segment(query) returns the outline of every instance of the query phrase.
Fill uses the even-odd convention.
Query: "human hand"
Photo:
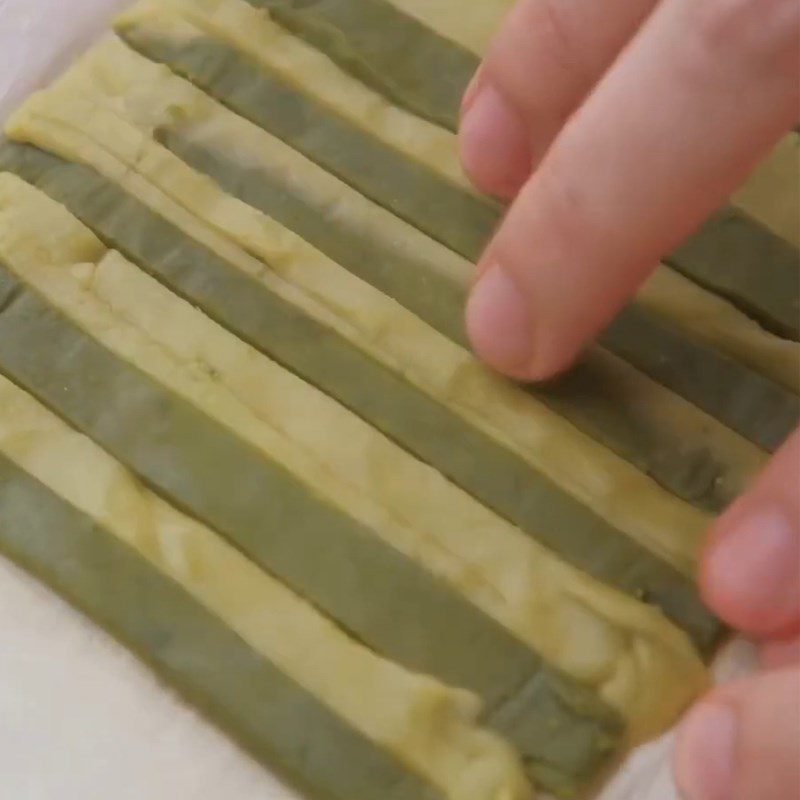
[[[526,379],[545,379],[566,367],[590,339],[612,319],[665,253],[670,252],[734,191],[760,159],[800,118],[800,2],[791,0],[615,0],[589,4],[575,0],[518,0],[465,97],[460,141],[463,164],[477,186],[489,194],[515,199],[505,220],[481,261],[468,309],[468,330],[477,353],[499,370]]]
[[[595,4],[563,0],[518,0],[465,97],[460,142],[464,167],[480,189],[514,203],[480,263],[467,311],[468,330],[477,353],[498,370],[522,379],[545,380],[567,367],[587,342],[612,319],[656,265],[734,191],[760,159],[800,117],[800,4],[795,0],[615,0]],[[715,691],[689,714],[681,733],[676,760],[678,782],[688,800],[793,800],[800,797],[800,432],[779,453],[753,489],[718,520],[704,561],[702,587],[709,604],[729,623],[762,642],[763,671],[758,677]]]

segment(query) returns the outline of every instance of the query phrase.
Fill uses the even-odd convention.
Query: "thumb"
[[[678,783],[686,800],[793,800],[800,797],[800,667],[768,673],[721,689],[699,704],[689,715],[680,732],[675,763]]]

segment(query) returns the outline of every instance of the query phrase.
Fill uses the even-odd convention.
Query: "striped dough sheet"
[[[694,578],[702,536],[712,516],[743,490],[800,416],[797,238],[786,221],[797,134],[788,137],[742,192],[664,264],[572,372],[547,387],[520,386],[490,373],[468,353],[461,318],[472,265],[503,210],[468,186],[454,154],[458,99],[507,0],[496,0],[471,17],[454,3],[407,0],[168,0],[140,3],[119,17],[111,34],[11,117],[0,152],[0,551],[38,576],[123,642],[256,757],[313,797],[328,800],[529,800],[537,790],[572,798],[595,788],[627,749],[662,734],[708,685],[708,664],[726,632],[700,600]]]

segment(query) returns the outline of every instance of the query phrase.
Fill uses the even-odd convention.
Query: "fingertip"
[[[709,700],[701,703],[690,712],[679,731],[674,760],[675,774],[683,796],[688,800],[730,800],[733,786],[738,725],[737,715],[733,707],[719,700]]]
[[[800,619],[800,538],[782,507],[766,505],[743,513],[729,513],[719,521],[703,560],[701,580],[704,599],[728,623],[748,633],[760,636],[777,636],[795,627]]]
[[[530,379],[530,364],[532,359],[534,328],[531,308],[524,294],[512,276],[499,264],[492,262],[478,278],[468,301],[466,315],[468,336],[477,355],[492,367],[512,377],[523,379]]]
[[[459,140],[459,150],[462,164],[468,176],[481,191],[500,198],[509,199],[515,196],[526,180],[531,170],[532,158],[528,134],[522,118],[512,105],[490,81],[477,76],[465,95]]]
[[[674,761],[676,778],[685,800],[785,800],[796,797],[800,784],[800,670],[796,667],[761,673],[749,678],[720,686],[689,713],[678,733]]]
[[[581,354],[584,338],[564,335],[546,310],[539,308],[531,294],[531,282],[518,279],[520,267],[515,270],[490,258],[478,266],[478,274],[466,306],[466,325],[468,337],[476,355],[494,369],[514,379],[525,382],[546,382],[557,378],[572,367]]]

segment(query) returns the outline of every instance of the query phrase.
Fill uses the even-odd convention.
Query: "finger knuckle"
[[[572,172],[558,165],[542,169],[534,176],[521,197],[522,201],[518,205],[516,222],[521,230],[532,230],[542,233],[537,239],[537,248],[544,262],[559,263],[583,243],[594,239],[595,220],[590,210],[586,195],[580,181],[572,176]]]
[[[563,71],[568,74],[581,85],[592,79],[590,68],[586,61],[583,44],[584,40],[581,15],[576,14],[573,5],[562,0],[542,0],[538,17],[537,24],[543,26],[549,35],[545,38],[550,44],[552,58],[559,63]]]
[[[694,28],[704,47],[712,55],[734,51],[740,58],[770,56],[796,44],[800,35],[800,4],[795,0],[706,0],[702,2],[693,2]]]
[[[545,194],[549,199],[547,207],[548,217],[547,223],[560,241],[566,245],[574,241],[577,232],[590,230],[593,220],[586,202],[585,194],[579,183],[562,174],[556,178],[551,178],[545,173],[543,182]]]
[[[583,34],[584,22],[581,14],[577,13],[573,3],[562,0],[528,0],[518,4],[510,21],[509,37],[513,40],[519,52],[532,51],[532,44],[535,44],[536,53],[529,52],[529,55],[535,55],[537,61],[547,61],[563,73],[580,79],[584,78],[585,67],[582,44],[585,38]]]
[[[549,34],[548,39],[552,42],[554,51],[560,53],[562,57],[567,58],[573,55],[574,27],[573,22],[566,13],[562,0],[544,0],[541,4],[541,23],[545,25]]]

